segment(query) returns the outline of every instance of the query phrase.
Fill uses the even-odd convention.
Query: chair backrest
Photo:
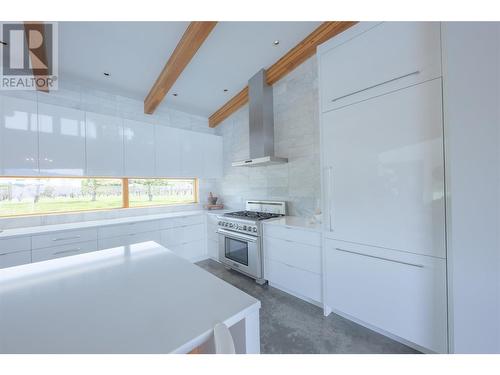
[[[216,354],[235,354],[235,350],[234,343],[232,336],[228,328],[225,324],[221,323],[217,323],[214,328],[214,332],[215,350]]]

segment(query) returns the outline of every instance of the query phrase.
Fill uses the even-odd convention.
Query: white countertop
[[[0,353],[166,353],[190,351],[190,344],[211,333],[216,322],[233,324],[247,313],[254,312],[260,308],[260,302],[247,294],[178,256],[153,241],[126,246],[15,267],[0,270]]]
[[[98,227],[104,226],[124,224],[133,222],[146,221],[150,221],[169,218],[182,217],[194,215],[200,215],[208,212],[204,210],[195,210],[191,211],[183,211],[160,214],[135,216],[129,216],[121,218],[87,221],[81,221],[69,223],[49,225],[43,225],[39,226],[8,229],[0,232],[0,239],[21,236],[26,236],[51,232]]]
[[[273,219],[263,221],[264,225],[278,225],[295,228],[312,231],[317,232],[322,232],[322,224],[311,224],[309,218],[300,217],[296,216],[284,216],[284,217]]]

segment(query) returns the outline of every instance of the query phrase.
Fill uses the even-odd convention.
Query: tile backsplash
[[[217,134],[223,135],[224,149],[224,177],[217,180],[217,191],[227,207],[233,209],[240,209],[244,207],[244,202],[249,199],[283,200],[287,202],[288,215],[311,216],[316,208],[320,207],[320,176],[318,86],[316,57],[313,56],[273,86],[275,141],[275,156],[288,158],[288,163],[279,165],[256,167],[232,167],[230,162],[249,158],[249,117],[247,105],[232,115],[216,128]]]

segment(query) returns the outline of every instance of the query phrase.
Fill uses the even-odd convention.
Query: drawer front
[[[270,282],[299,295],[313,300],[321,303],[321,279],[320,275],[290,266],[282,263],[267,259],[265,262],[265,278]]]
[[[443,353],[447,351],[446,269],[445,259],[401,253],[394,251],[355,245],[339,241],[326,240],[325,263],[326,283],[325,296],[326,304],[335,309],[435,352]]]
[[[21,252],[4,253],[0,254],[0,269],[3,268],[11,267],[19,265],[31,263],[31,251],[19,251]]]
[[[151,232],[147,232],[131,234],[120,236],[108,238],[99,238],[99,250],[110,248],[129,245],[136,243],[144,242],[149,241],[154,241],[160,244],[160,235],[159,231],[155,231]]]
[[[321,248],[316,246],[312,246],[286,240],[279,239],[271,237],[264,237],[264,257],[268,259],[287,264],[294,267],[319,274],[321,273]]]
[[[440,24],[433,22],[387,22],[382,23],[342,44],[322,53],[319,58],[321,90],[321,106],[323,112],[337,108],[418,83],[441,76],[441,59]]]
[[[161,229],[165,229],[184,226],[199,224],[204,223],[204,215],[191,215],[189,216],[172,218],[164,219],[160,220],[159,227]]]
[[[0,241],[0,255],[27,250],[31,249],[31,237],[14,237],[16,238],[2,239]]]
[[[198,261],[206,257],[206,250],[204,241],[194,241],[192,242],[186,242],[172,247],[171,250],[178,255],[183,258],[192,262]]]
[[[89,241],[87,242],[75,243],[58,246],[47,248],[33,250],[32,255],[32,262],[36,262],[59,258],[81,254],[98,250],[97,241]]]
[[[90,229],[73,230],[67,231],[47,234],[32,236],[32,249],[36,249],[45,248],[70,244],[97,240],[97,231],[94,227]]]
[[[321,234],[318,232],[307,231],[287,226],[267,224],[264,224],[264,238],[268,237],[267,236],[284,240],[287,240],[313,246],[321,246]]]
[[[161,242],[164,246],[169,247],[178,245],[183,243],[192,241],[201,240],[204,238],[204,224],[198,224],[194,225],[188,225],[161,230]]]
[[[145,221],[143,222],[135,222],[124,224],[108,226],[100,227],[98,231],[99,238],[109,238],[119,236],[134,234],[138,233],[149,232],[157,230],[159,225],[158,221]]]

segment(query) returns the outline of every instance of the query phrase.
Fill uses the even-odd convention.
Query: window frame
[[[111,211],[125,209],[138,209],[143,208],[166,207],[199,204],[199,178],[191,177],[123,177],[101,176],[7,176],[1,175],[0,180],[5,179],[26,179],[30,180],[43,179],[98,179],[121,180],[122,199],[122,204],[120,207],[108,208],[94,208],[78,210],[56,211],[51,211],[35,213],[18,214],[10,215],[2,215],[0,211],[0,219],[35,216],[55,215],[59,215],[84,212],[90,212]],[[183,180],[192,180],[194,184],[194,199],[192,202],[180,203],[143,205],[130,207],[129,181],[134,179],[154,179]]]

